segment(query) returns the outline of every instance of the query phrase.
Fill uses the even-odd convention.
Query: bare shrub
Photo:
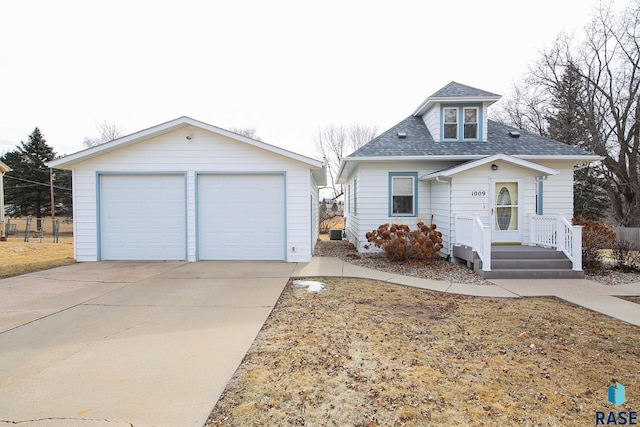
[[[612,253],[616,269],[624,271],[636,271],[640,270],[640,254],[636,251],[632,251],[633,243],[625,240],[617,240],[612,249]]]
[[[411,231],[410,227],[406,225],[396,224],[384,224],[380,226],[375,230],[366,234],[367,240],[376,247],[383,249],[387,258],[391,261],[404,261],[410,259],[430,261],[440,258],[439,250],[442,249],[442,233],[436,230],[436,224],[428,226],[422,222],[418,222],[416,230]],[[370,245],[364,247],[368,249]]]
[[[597,271],[603,269],[602,256],[601,249],[612,249],[616,241],[616,234],[610,226],[593,220],[585,220],[581,215],[573,219],[574,225],[582,225],[582,256],[583,266],[586,270]]]

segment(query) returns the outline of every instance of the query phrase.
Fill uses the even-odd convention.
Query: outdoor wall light
[[[499,169],[497,168],[499,168],[497,164],[492,164],[491,167],[492,170],[495,171]]]

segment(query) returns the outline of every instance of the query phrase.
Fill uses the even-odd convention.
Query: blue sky
[[[408,116],[428,96],[452,80],[507,96],[511,87],[561,31],[581,33],[599,1],[589,0],[541,0],[534,2],[460,0],[456,2],[407,1],[242,1],[135,1],[49,1],[5,1],[0,7],[0,153],[11,150],[38,126],[58,154],[69,154],[82,149],[83,138],[97,136],[97,122],[114,122],[128,134],[185,115],[219,127],[255,127],[262,141],[314,157],[313,137],[320,127],[366,123],[382,131]]]

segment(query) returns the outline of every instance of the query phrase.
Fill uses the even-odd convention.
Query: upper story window
[[[459,141],[468,140],[480,140],[480,128],[481,112],[479,107],[442,107],[442,139]]]
[[[464,123],[463,125],[464,139],[478,139],[478,107],[473,107],[471,108],[464,108]]]
[[[444,139],[458,139],[458,108],[444,108],[444,123],[443,127],[444,135]]]

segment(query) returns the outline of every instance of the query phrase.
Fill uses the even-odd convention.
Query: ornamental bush
[[[442,241],[442,233],[436,230],[436,224],[428,226],[422,222],[418,222],[416,230],[411,231],[410,226],[399,224],[386,224],[380,225],[377,229],[367,233],[366,236],[367,240],[376,247],[383,249],[387,258],[391,261],[403,261],[411,259],[427,261],[431,261],[440,257],[439,251],[443,248]],[[368,249],[371,245],[364,245]]]
[[[616,234],[610,226],[593,220],[587,220],[580,216],[573,219],[573,225],[582,225],[582,257],[583,267],[587,270],[601,270],[603,267],[602,249],[612,249],[616,241]]]

